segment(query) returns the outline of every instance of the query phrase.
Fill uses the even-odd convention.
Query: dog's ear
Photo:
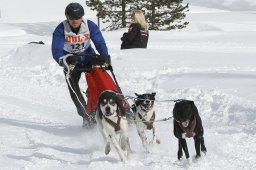
[[[184,101],[179,102],[181,101],[177,102],[176,102],[173,109],[173,115],[174,119],[179,120],[180,120],[180,118],[182,111],[182,105],[184,104],[180,103]]]
[[[152,95],[153,98],[151,99],[155,100],[155,98],[156,92],[153,92]]]
[[[176,118],[177,111],[176,106],[176,105],[175,103],[173,110],[173,117]]]
[[[135,101],[135,105],[137,106],[140,105],[141,101],[138,99],[141,98],[141,97],[142,96],[137,93],[134,94],[137,96],[137,97]]]
[[[122,116],[125,116],[125,110],[123,106],[123,100],[121,99],[121,95],[120,97],[117,93],[115,97],[115,102],[117,103],[118,111],[121,111]]]
[[[100,108],[100,102],[102,101],[103,95],[101,94],[98,99],[97,107]]]
[[[190,105],[191,105],[191,109],[193,113],[194,114],[198,114],[198,110],[194,103],[194,101],[189,101]]]
[[[98,114],[100,118],[101,120],[103,116],[103,114],[100,108],[98,108],[96,112],[96,116]]]
[[[139,94],[135,93],[135,94],[137,97],[140,96]]]
[[[194,103],[194,102],[195,101],[189,101],[189,102],[192,108],[195,104]]]
[[[156,93],[157,92],[153,92],[152,94],[155,98]]]
[[[101,120],[103,115],[101,108],[100,107],[100,100],[101,102],[100,97],[97,104],[97,109],[96,113],[97,111],[100,118]]]

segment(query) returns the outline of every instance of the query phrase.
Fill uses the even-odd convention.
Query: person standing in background
[[[124,33],[120,40],[122,40],[121,49],[142,48],[147,48],[148,39],[149,35],[148,28],[148,24],[145,19],[145,17],[142,11],[140,10],[133,10],[131,13],[131,23],[129,27],[128,32]]]

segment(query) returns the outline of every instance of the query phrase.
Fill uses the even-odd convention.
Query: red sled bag
[[[116,92],[121,94],[120,90],[111,77],[106,71],[98,67],[93,67],[92,70],[92,72],[88,73],[85,74],[86,79],[88,87],[87,98],[88,98],[87,102],[86,111],[88,114],[95,114],[97,107],[98,99],[101,93],[106,90],[112,90]],[[127,102],[123,99],[123,105],[125,109],[129,109],[129,106]],[[124,97],[122,96],[121,96],[122,98]]]
[[[78,61],[84,61],[88,56],[91,60],[91,63],[90,61],[87,65],[80,67],[79,65],[75,65],[75,70],[79,71],[84,72],[88,87],[87,94],[87,104],[85,109],[88,115],[95,115],[97,109],[98,99],[101,93],[106,90],[110,90],[115,91],[115,92],[120,94],[120,98],[121,98],[123,102],[123,106],[126,112],[126,114],[131,114],[129,105],[122,94],[117,82],[113,73],[113,70],[111,65],[110,64],[108,68],[104,67],[102,67],[103,65],[102,60],[102,56],[97,54],[81,54],[77,55],[71,54],[67,54],[61,58],[59,64],[65,68],[67,72],[66,77],[67,81],[69,75],[71,71],[70,66],[72,62],[70,61],[75,61],[74,64]],[[111,76],[107,73],[106,69],[109,69],[112,74],[114,81],[113,80]],[[101,66],[99,67],[96,66]]]

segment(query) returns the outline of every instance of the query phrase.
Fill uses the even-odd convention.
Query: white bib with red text
[[[79,53],[85,51],[90,45],[90,32],[88,27],[87,20],[83,20],[80,27],[78,34],[76,34],[73,32],[72,32],[69,24],[67,20],[66,20],[64,21],[63,22],[64,26],[65,42],[64,46],[64,50],[69,53]]]

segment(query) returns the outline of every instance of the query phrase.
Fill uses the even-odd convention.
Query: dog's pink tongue
[[[182,122],[182,126],[184,127],[188,127],[189,123],[188,119],[187,121]]]

